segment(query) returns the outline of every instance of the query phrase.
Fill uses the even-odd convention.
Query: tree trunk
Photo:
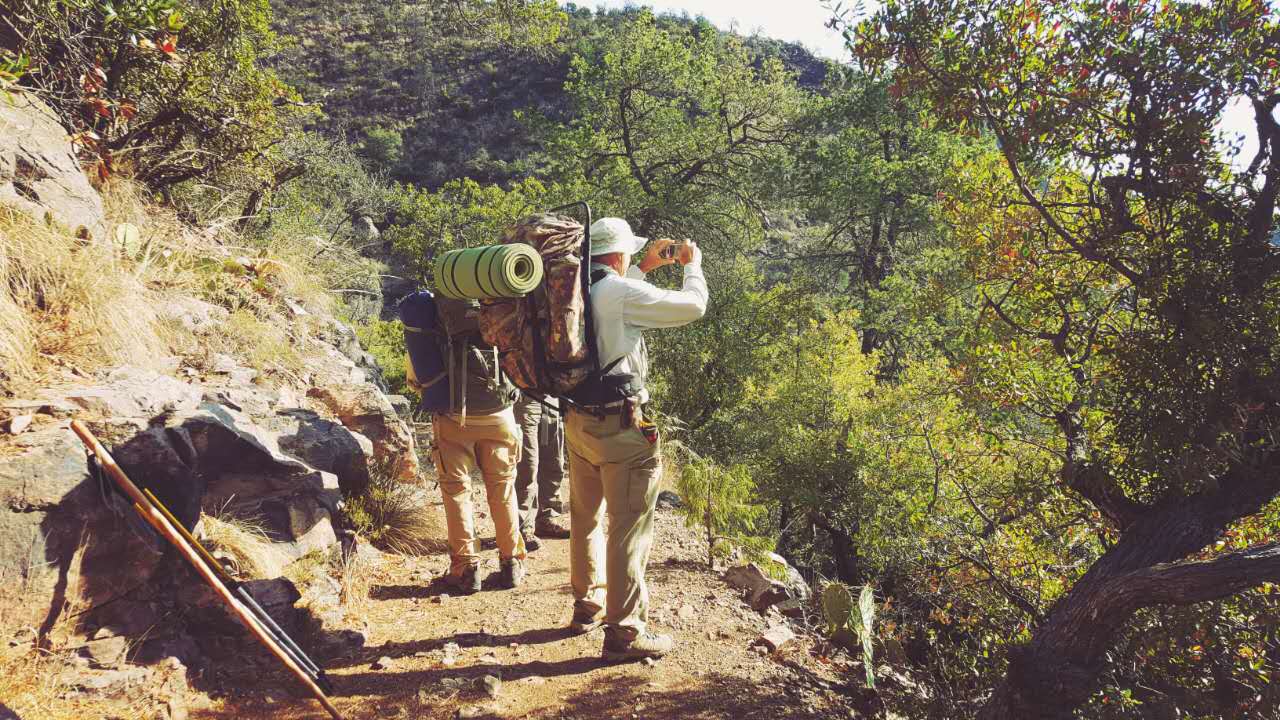
[[[1104,554],[1055,606],[1027,644],[1010,649],[1006,676],[979,716],[983,720],[1066,720],[1094,691],[1109,648],[1136,611],[1144,607],[1166,604],[1185,605],[1227,597],[1267,581],[1280,581],[1280,542],[1200,561],[1178,561],[1195,554],[1214,541],[1233,520],[1257,513],[1277,492],[1273,465],[1279,456],[1274,455],[1255,468],[1256,476],[1227,478],[1222,491],[1203,493],[1164,504],[1136,520],[1111,550]]]
[[[836,567],[837,580],[850,585],[862,584],[863,576],[856,544],[851,534],[838,524],[832,522],[820,513],[814,512],[811,516],[815,524],[827,533],[832,544],[832,554]]]

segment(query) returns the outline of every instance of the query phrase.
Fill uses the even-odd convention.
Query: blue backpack
[[[441,326],[434,296],[430,291],[422,290],[406,296],[399,304],[397,310],[405,331],[405,341],[410,363],[421,394],[421,410],[429,412],[448,412],[451,405],[451,385],[449,381],[448,362],[449,348],[448,335]]]
[[[405,331],[406,348],[421,398],[420,412],[467,415],[469,402],[480,413],[494,412],[511,404],[515,391],[498,367],[497,352],[483,343],[478,326],[479,305],[476,301],[451,299],[423,290],[404,297],[397,309]]]

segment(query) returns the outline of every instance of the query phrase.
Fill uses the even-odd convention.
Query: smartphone
[[[687,241],[680,241],[678,242],[674,242],[659,252],[661,258],[666,259],[675,258],[681,246],[687,243]]]

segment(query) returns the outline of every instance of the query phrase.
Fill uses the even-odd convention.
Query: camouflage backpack
[[[484,341],[498,349],[502,369],[516,386],[534,395],[566,396],[598,370],[595,350],[587,315],[586,290],[588,280],[584,271],[589,258],[582,224],[565,215],[537,214],[524,218],[505,234],[502,243],[525,243],[540,253],[544,266],[544,281],[532,292],[522,297],[483,300],[479,320],[480,332]]]

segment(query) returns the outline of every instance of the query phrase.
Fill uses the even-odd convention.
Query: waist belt
[[[589,405],[575,404],[569,405],[569,409],[597,416],[602,415],[610,415],[619,414],[623,412],[629,400],[620,400],[602,405]]]

